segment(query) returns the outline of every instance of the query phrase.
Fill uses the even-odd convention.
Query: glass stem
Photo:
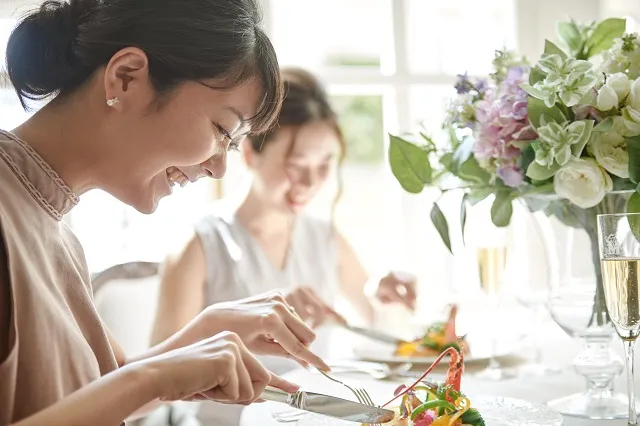
[[[635,401],[635,390],[634,367],[634,350],[635,340],[625,340],[624,342],[626,367],[627,373],[627,382],[629,406],[629,413],[628,426],[638,426]]]
[[[544,324],[544,317],[545,313],[544,311],[544,307],[536,306],[536,326],[534,331],[533,336],[532,342],[534,346],[534,363],[539,365],[542,364],[542,354],[540,338],[540,332]]]
[[[491,369],[496,370],[500,368],[500,364],[497,360],[496,356],[497,346],[497,340],[494,334],[491,339],[491,353],[488,366],[488,369]]]

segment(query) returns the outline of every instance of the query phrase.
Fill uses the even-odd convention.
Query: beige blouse
[[[64,182],[29,145],[8,133],[0,131],[0,247],[0,426],[4,426],[36,413],[118,367],[104,329],[94,306],[89,274],[82,248],[78,240],[61,219],[79,200]]]

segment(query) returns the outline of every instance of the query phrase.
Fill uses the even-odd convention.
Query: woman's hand
[[[286,301],[294,310],[297,315],[305,322],[311,322],[313,328],[317,327],[328,319],[332,319],[345,324],[346,320],[327,304],[323,300],[313,289],[309,287],[299,286],[286,293],[284,297]]]
[[[181,348],[132,364],[127,369],[141,364],[150,368],[156,384],[159,399],[166,401],[187,400],[211,400],[225,403],[248,404],[256,400],[267,385],[274,386],[288,392],[295,392],[299,387],[270,373],[262,365],[249,351],[237,334],[229,332],[224,332],[200,342]]]
[[[295,309],[289,305],[282,294],[274,292],[264,294],[240,300],[215,304],[208,307],[194,320],[204,333],[214,334],[222,330],[227,330],[237,333],[247,347],[256,354],[280,356],[293,359],[304,366],[310,364],[326,371],[330,370],[323,360],[309,350],[308,346],[315,340],[315,334],[296,313]]]
[[[383,303],[401,303],[411,310],[415,310],[416,296],[416,277],[410,274],[401,272],[390,272],[380,280],[375,291],[375,297]]]

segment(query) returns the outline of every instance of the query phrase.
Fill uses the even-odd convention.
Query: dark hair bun
[[[91,70],[83,66],[74,53],[78,26],[98,3],[98,0],[47,0],[35,11],[27,15],[18,25],[9,38],[6,52],[7,70],[10,80],[21,98],[36,100],[76,87],[89,77]]]

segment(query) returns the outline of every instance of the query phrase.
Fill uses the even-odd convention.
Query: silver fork
[[[358,401],[362,404],[374,407],[377,406],[373,402],[371,398],[366,389],[362,388],[354,388],[331,376],[327,373],[323,371],[319,370],[322,375],[331,380],[344,386],[352,392],[356,397]],[[381,426],[381,424],[373,424],[373,426]]]

